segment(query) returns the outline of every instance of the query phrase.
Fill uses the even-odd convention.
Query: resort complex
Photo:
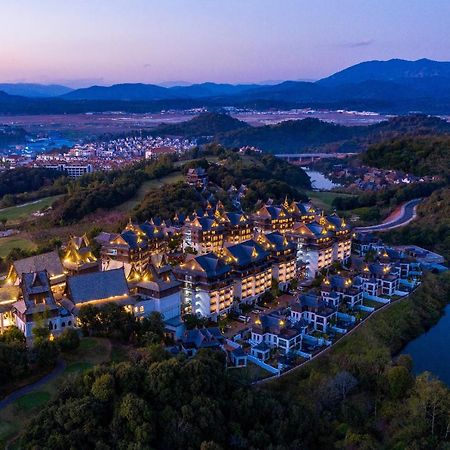
[[[1,329],[14,324],[31,344],[33,337],[33,328],[45,326],[55,338],[66,329],[80,327],[79,312],[90,305],[100,309],[109,304],[118,305],[138,319],[148,318],[153,311],[161,314],[166,332],[174,344],[172,351],[183,351],[191,356],[202,347],[218,347],[226,351],[231,365],[246,366],[247,358],[275,373],[313,355],[347,332],[377,308],[407,294],[420,282],[421,265],[405,251],[387,247],[377,237],[352,231],[346,220],[335,214],[326,214],[308,202],[289,202],[287,198],[282,204],[265,203],[253,212],[227,211],[220,201],[186,215],[176,214],[172,219],[153,217],[142,223],[128,222],[122,231],[117,233],[101,232],[90,241],[87,236],[72,236],[61,249],[15,261],[11,266],[1,293]],[[190,171],[188,183],[201,184],[203,172]],[[193,329],[186,329],[186,317],[194,317],[201,322]]]

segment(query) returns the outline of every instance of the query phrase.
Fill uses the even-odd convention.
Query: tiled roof
[[[209,253],[204,255],[195,257],[195,261],[203,268],[206,273],[208,277],[220,276],[230,271],[230,265],[226,264],[219,258],[213,253]]]
[[[294,243],[292,241],[288,241],[284,235],[279,232],[273,232],[263,235],[263,236],[267,241],[275,247],[271,248],[272,251],[282,251],[290,248],[293,249],[296,247]]]
[[[242,223],[247,223],[248,219],[246,218],[243,213],[228,212],[226,215],[228,217],[230,224],[234,226],[238,225]],[[241,218],[244,216],[245,220],[246,221],[241,222]]]
[[[68,277],[67,282],[69,296],[75,304],[114,297],[129,295],[129,291],[123,268],[105,271],[90,273]]]
[[[239,266],[245,266],[249,264],[259,262],[265,260],[269,254],[263,248],[263,247],[251,239],[235,245],[225,248],[233,257],[235,263]]]
[[[207,328],[195,329],[186,331],[186,332],[182,339],[184,347],[193,347],[199,349],[199,348],[218,347],[224,342],[224,337],[220,331],[216,326],[211,328]]]
[[[24,259],[18,260],[13,263],[14,268],[19,276],[25,273],[29,273],[42,271],[46,270],[50,276],[56,276],[64,274],[64,269],[63,267],[57,251],[54,251],[29,257]]]

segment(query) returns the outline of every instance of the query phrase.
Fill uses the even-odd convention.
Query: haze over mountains
[[[413,111],[418,111],[435,114],[450,113],[450,62],[439,62],[426,59],[411,61],[394,59],[387,61],[370,61],[357,64],[316,82],[296,81],[287,81],[274,85],[242,84],[238,85],[210,83],[165,87],[152,84],[126,83],[109,86],[94,86],[87,88],[72,90],[63,86],[13,85],[0,85],[0,91],[24,97],[35,97],[32,102],[26,98],[7,99],[4,95],[0,97],[0,112],[35,112],[41,99],[42,112],[72,112],[118,110],[133,112],[141,112],[172,108],[178,109],[202,106],[217,108],[228,106],[259,108],[290,108],[297,107],[366,109],[383,112],[399,113]]]

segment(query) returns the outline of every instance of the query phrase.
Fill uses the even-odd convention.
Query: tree
[[[50,332],[48,328],[49,327],[41,326],[36,326],[32,328],[32,333],[34,337],[34,341],[35,343],[39,343],[43,341],[48,341],[50,336]]]
[[[62,352],[67,352],[72,351],[78,348],[80,344],[80,340],[78,331],[72,328],[66,328],[57,339],[57,342]]]
[[[432,437],[436,434],[440,433],[446,436],[450,412],[450,395],[448,389],[438,380],[432,377],[430,373],[425,373],[416,378],[415,390],[415,394],[411,400],[411,408],[414,415],[424,421],[427,425]]]
[[[34,343],[32,350],[33,360],[39,367],[44,368],[49,368],[53,367],[56,363],[57,359],[59,355],[59,348],[56,342],[54,341],[39,339]]]
[[[100,310],[94,305],[89,304],[87,305],[81,305],[78,316],[78,320],[83,331],[84,335],[91,334],[95,334],[100,328],[100,323],[98,315]]]
[[[4,331],[3,334],[0,334],[0,342],[11,343],[25,343],[26,339],[23,333],[15,326],[9,326],[11,327],[7,327]]]
[[[110,400],[113,398],[115,391],[115,384],[114,379],[111,374],[105,373],[96,378],[92,385],[91,392],[94,397],[101,401],[105,402]]]
[[[396,399],[404,398],[409,388],[412,387],[413,381],[412,377],[408,369],[403,366],[395,366],[389,368],[386,373],[387,385],[388,391],[391,398]]]

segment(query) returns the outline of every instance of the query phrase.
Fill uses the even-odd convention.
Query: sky
[[[122,82],[162,83],[167,82],[217,82],[244,83],[286,80],[315,80],[362,61],[375,59],[384,60],[393,58],[450,60],[450,0],[0,0],[0,82],[24,82],[57,83],[78,87],[95,84],[106,85]]]

